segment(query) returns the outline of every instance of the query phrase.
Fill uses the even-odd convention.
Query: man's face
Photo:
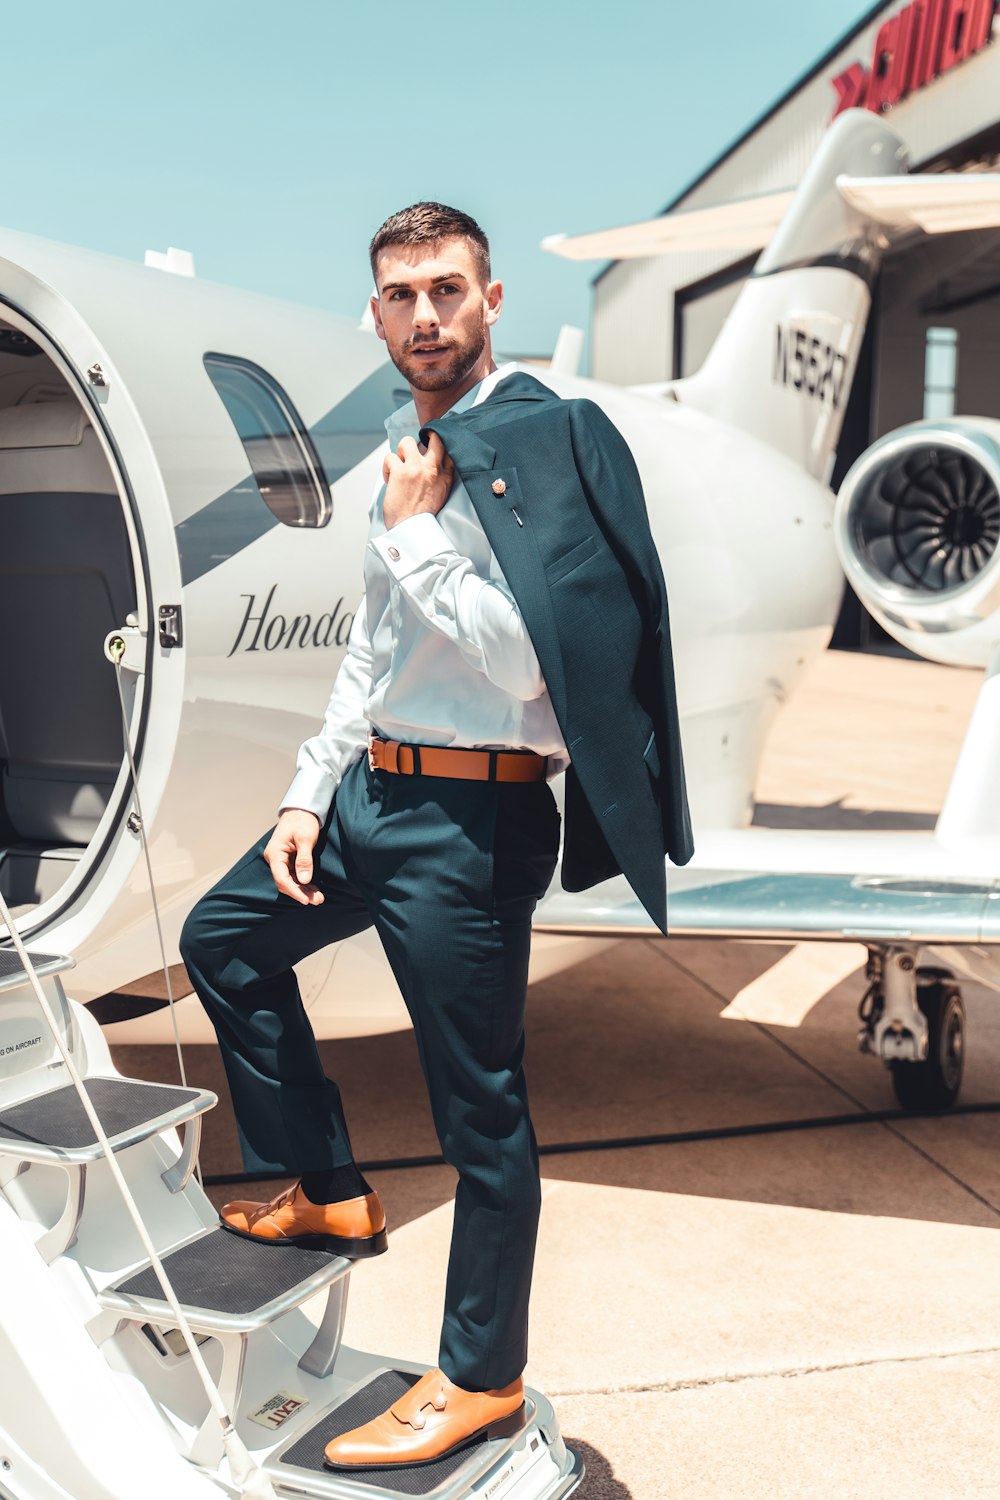
[[[414,389],[425,391],[445,390],[461,382],[473,370],[487,346],[489,328],[499,316],[503,290],[498,280],[484,285],[472,248],[464,238],[450,238],[433,245],[389,246],[379,254],[377,265],[377,295],[371,299],[377,334],[385,340],[391,360]]]

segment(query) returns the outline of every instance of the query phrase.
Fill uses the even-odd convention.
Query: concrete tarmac
[[[581,1500],[955,1500],[997,1495],[1000,1483],[1000,1112],[875,1123],[869,1112],[894,1106],[889,1074],[856,1051],[865,949],[848,945],[626,940],[531,988],[527,1063],[536,1127],[543,1148],[544,1204],[533,1296],[530,1380],[554,1399],[566,1439],[588,1462]],[[774,826],[927,828],[941,805],[980,676],[897,658],[826,653],[808,687],[781,712],[760,781],[757,820]],[[455,1179],[447,1167],[373,1171],[390,1219],[390,1252],[353,1273],[346,1340],[367,1349],[431,1361],[436,1355]],[[410,1032],[404,1032],[322,1044],[329,1070],[342,1083],[357,1157],[367,1162],[438,1152]],[[966,983],[970,1043],[961,1104],[1000,1104],[1000,996]],[[232,1119],[226,1102],[207,1118],[202,1167],[210,1175],[240,1170]],[[170,1049],[116,1047],[117,1065],[136,1076],[174,1078]],[[188,1075],[226,1095],[216,1050],[188,1048]],[[267,1196],[281,1184],[212,1189],[212,1197]],[[651,1135],[686,1137],[658,1144],[622,1144]]]

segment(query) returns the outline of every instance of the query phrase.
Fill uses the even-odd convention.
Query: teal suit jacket
[[[638,471],[624,439],[604,412],[589,400],[562,400],[533,377],[515,371],[480,405],[426,424],[420,437],[438,432],[460,475],[527,626],[571,760],[566,783],[562,885],[575,892],[622,872],[653,921],[667,932],[665,856],[684,864],[694,853],[679,730],[665,582],[651,533]]]

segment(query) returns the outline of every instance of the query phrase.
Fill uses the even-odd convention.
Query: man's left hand
[[[437,433],[431,433],[428,446],[419,445],[413,437],[404,437],[395,453],[387,455],[383,465],[383,477],[386,483],[382,518],[387,530],[409,517],[422,513],[437,514],[447,501],[454,479],[454,467]]]

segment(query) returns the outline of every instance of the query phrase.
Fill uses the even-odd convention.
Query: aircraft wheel
[[[957,1100],[962,1080],[965,1048],[966,1016],[960,989],[951,976],[940,970],[920,969],[917,978],[917,1002],[928,1022],[929,1034],[928,1056],[924,1062],[894,1062],[891,1066],[895,1094],[902,1108],[916,1110],[945,1110]]]

